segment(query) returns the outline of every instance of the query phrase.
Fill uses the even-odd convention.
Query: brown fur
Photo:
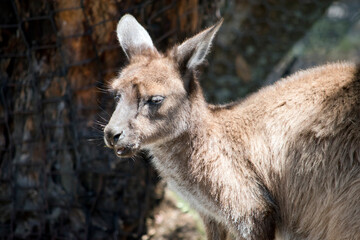
[[[360,238],[360,67],[349,63],[335,63],[299,72],[259,91],[241,102],[218,106],[209,105],[205,101],[199,84],[193,71],[187,70],[179,62],[179,46],[175,47],[164,55],[153,49],[144,49],[130,57],[130,62],[113,82],[111,86],[115,92],[121,92],[122,96],[104,132],[107,145],[117,150],[125,146],[130,149],[128,154],[119,154],[120,158],[130,156],[140,149],[148,149],[154,157],[152,162],[169,186],[190,202],[203,218],[209,239],[225,239],[230,232],[238,239],[355,239]],[[149,105],[147,98],[158,95],[166,97],[160,105]],[[110,142],[114,135],[123,131],[123,136],[113,146]]]

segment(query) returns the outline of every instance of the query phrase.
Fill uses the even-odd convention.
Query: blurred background
[[[284,0],[217,0],[213,1],[191,0],[160,0],[156,1],[120,0],[91,1],[87,0],[1,0],[0,5],[0,220],[0,239],[204,239],[204,233],[197,215],[186,203],[167,189],[149,163],[149,156],[144,152],[136,159],[118,161],[111,150],[105,148],[102,139],[102,128],[109,118],[114,106],[113,98],[103,90],[127,61],[117,43],[115,29],[119,18],[126,13],[132,13],[149,32],[158,48],[163,51],[176,42],[180,42],[223,17],[225,21],[217,36],[207,63],[202,70],[201,82],[208,102],[222,103],[239,99],[256,90],[298,70],[334,61],[351,61],[360,62],[360,0],[330,1],[304,0],[300,1]]]

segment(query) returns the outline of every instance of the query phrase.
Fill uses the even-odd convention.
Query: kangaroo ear
[[[154,46],[151,38],[147,31],[142,27],[132,15],[126,13],[120,20],[117,26],[117,36],[120,44],[123,50],[128,58],[129,59],[134,55],[139,54],[145,50],[156,50]]]
[[[204,62],[205,58],[208,53],[211,46],[212,40],[222,24],[223,20],[222,18],[218,23],[204,30],[193,37],[187,40],[180,45],[175,47],[173,50],[173,53],[182,73],[194,70],[200,65]]]

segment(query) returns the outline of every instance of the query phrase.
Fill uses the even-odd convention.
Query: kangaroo
[[[116,107],[104,131],[104,142],[121,158],[134,156],[140,149],[148,150],[153,157],[152,163],[171,189],[187,200],[203,219],[208,239],[222,240],[232,236],[238,239],[334,239],[360,239],[360,67],[351,63],[334,63],[299,72],[263,89],[241,101],[223,105],[210,105],[205,100],[197,76],[197,71],[208,53],[213,39],[221,25],[222,21],[162,53],[156,49],[147,31],[130,15],[124,15],[117,25],[117,37],[129,63],[109,85],[115,96]]]

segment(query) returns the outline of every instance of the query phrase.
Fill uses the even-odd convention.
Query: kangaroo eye
[[[114,98],[115,102],[118,103],[119,102],[121,98],[121,94],[116,94]]]
[[[152,96],[148,101],[148,103],[153,104],[161,104],[163,101],[165,97],[161,96]]]

